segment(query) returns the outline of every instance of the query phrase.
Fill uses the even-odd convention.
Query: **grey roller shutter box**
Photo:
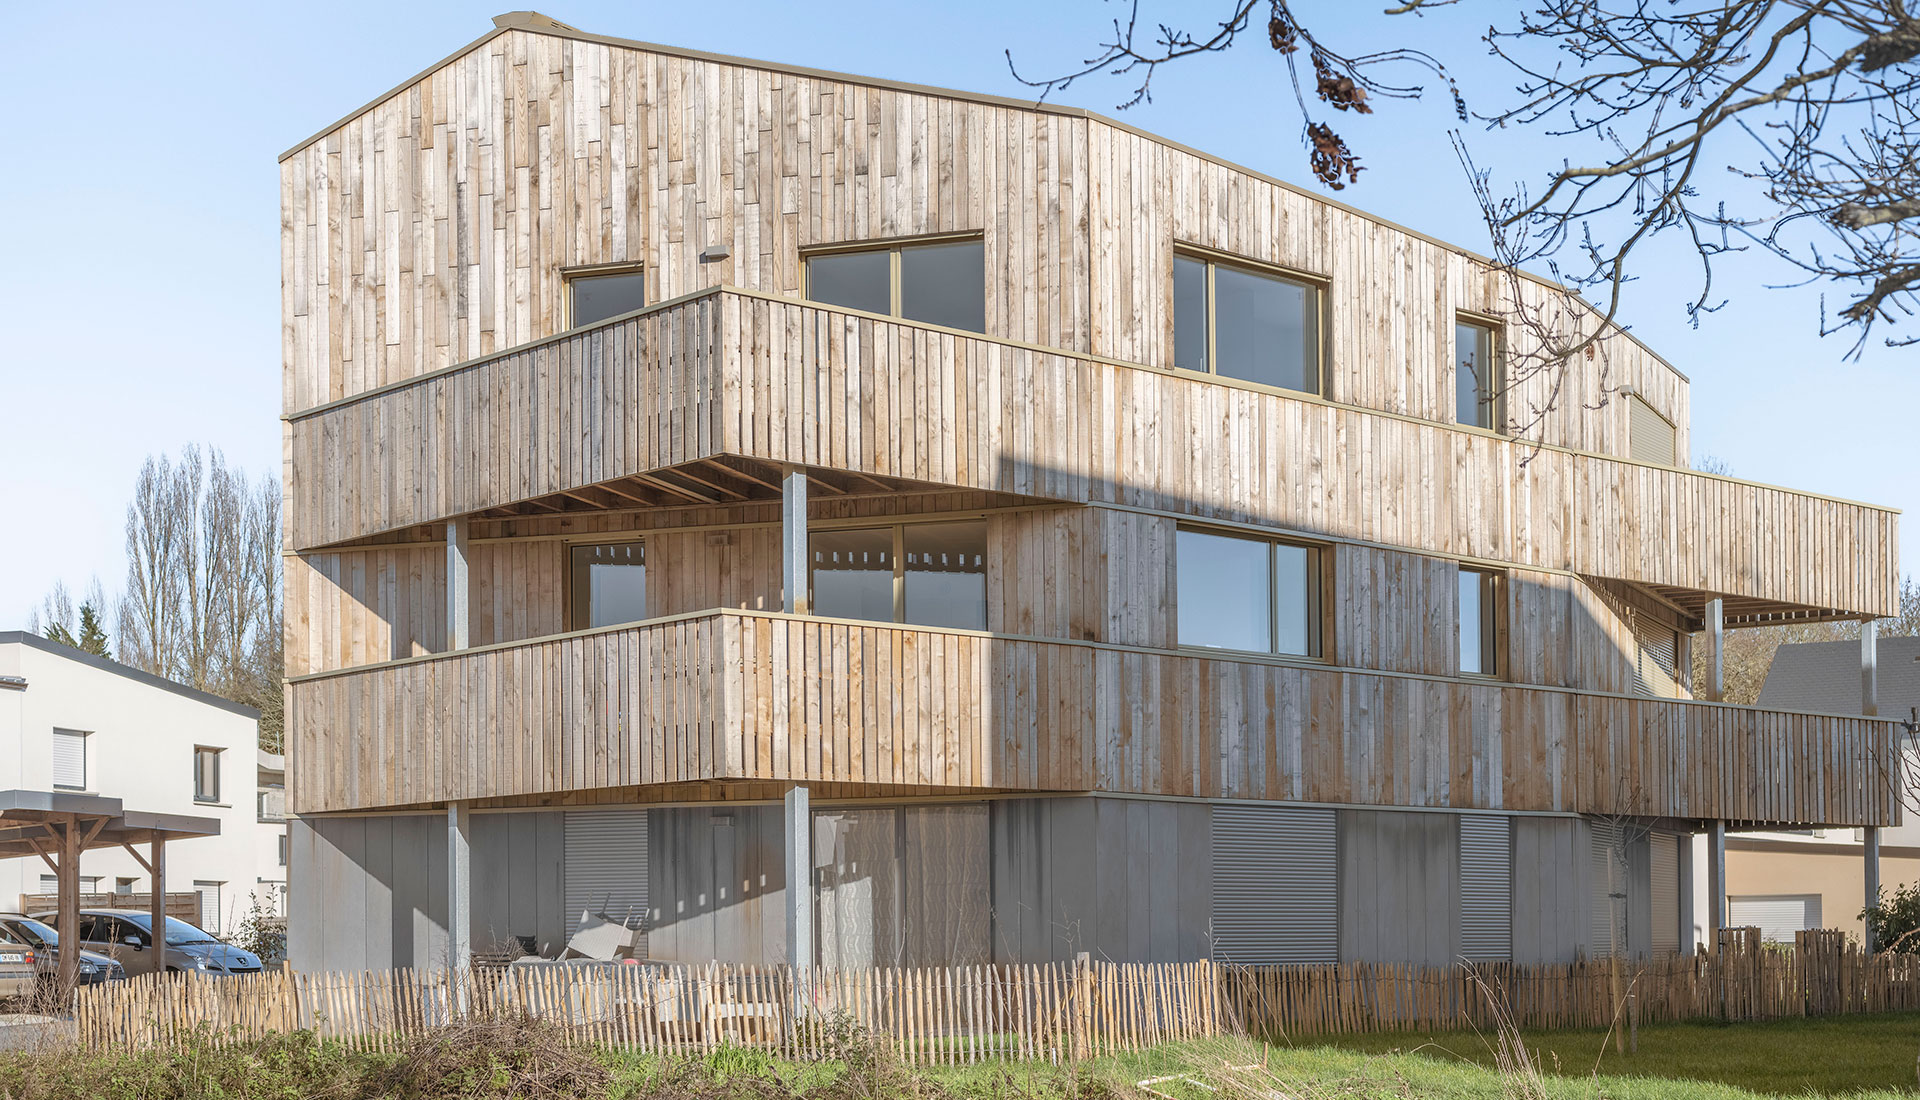
[[[52,779],[55,788],[77,790],[84,790],[86,785],[86,733],[56,729],[53,733],[53,760]]]
[[[1794,942],[1796,932],[1806,929],[1818,928],[1822,925],[1821,895],[1809,895],[1733,897],[1729,899],[1730,927],[1758,926],[1764,941],[1790,944]]]
[[[1628,395],[1626,399],[1629,415],[1629,455],[1635,460],[1670,467],[1677,464],[1677,436],[1675,427],[1637,395]]]
[[[1333,810],[1319,809],[1215,805],[1212,813],[1213,865],[1213,958],[1218,962],[1251,965],[1337,962],[1339,942],[1336,879],[1336,818]]]
[[[1679,848],[1682,838],[1670,833],[1654,832],[1649,838],[1650,897],[1651,922],[1650,947],[1656,956],[1678,953],[1680,943],[1679,912]]]
[[[1589,820],[1591,852],[1591,923],[1590,958],[1603,958],[1626,953],[1626,891],[1628,878],[1620,826],[1611,822]]]
[[[583,913],[590,912],[636,929],[641,927],[648,905],[648,812],[643,810],[617,810],[609,811],[570,811],[564,814],[564,886],[566,935],[570,938],[579,927]]]
[[[1461,954],[1471,960],[1508,960],[1512,954],[1511,828],[1508,817],[1464,815],[1460,819],[1460,858]]]

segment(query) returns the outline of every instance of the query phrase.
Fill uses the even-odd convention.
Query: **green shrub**
[[[1906,953],[1920,953],[1920,884],[1906,884],[1898,888],[1889,897],[1883,888],[1876,898],[1877,904],[1863,910],[1860,915],[1879,950]]]

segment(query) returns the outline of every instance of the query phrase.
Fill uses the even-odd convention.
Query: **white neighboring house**
[[[282,758],[259,752],[258,713],[251,708],[25,632],[0,632],[0,788],[88,793],[121,799],[129,809],[218,819],[220,834],[168,844],[166,875],[170,895],[192,890],[200,894],[200,923],[210,931],[228,933],[245,914],[257,892],[275,913],[284,912],[286,828],[278,797],[262,798],[262,782],[282,783]],[[80,865],[83,905],[101,904],[86,894],[145,894],[150,886],[147,874],[130,853],[115,848],[86,851]],[[38,859],[0,859],[0,909],[10,910],[55,891],[51,869]]]

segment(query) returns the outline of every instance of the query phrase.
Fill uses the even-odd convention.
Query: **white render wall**
[[[172,841],[167,846],[167,887],[169,893],[193,891],[196,881],[221,883],[222,932],[246,913],[249,897],[266,882],[284,882],[284,870],[276,865],[277,836],[286,825],[257,822],[258,726],[252,711],[184,688],[163,686],[124,666],[101,667],[99,660],[71,651],[49,652],[39,640],[20,641],[17,635],[0,635],[0,678],[23,677],[25,689],[0,683],[0,789],[52,790],[52,739],[55,728],[88,732],[86,792],[120,799],[127,810],[218,818],[220,836]],[[135,893],[149,889],[149,876],[124,849],[99,849],[82,856],[81,877],[99,877],[99,890],[112,892],[119,877],[132,878]],[[15,910],[23,894],[38,893],[47,864],[36,859],[0,859],[0,910]],[[219,803],[200,803],[194,799],[194,751],[198,746],[222,749]]]

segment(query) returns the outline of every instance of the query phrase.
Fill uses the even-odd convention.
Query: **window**
[[[1458,423],[1492,429],[1499,428],[1499,401],[1502,385],[1495,332],[1491,325],[1464,318],[1456,320],[1455,339],[1456,418]]]
[[[1665,466],[1677,465],[1677,435],[1675,426],[1636,394],[1629,393],[1626,397],[1629,421],[1629,456],[1635,460]]]
[[[289,866],[289,836],[283,833],[277,837],[277,865],[283,868]]]
[[[1286,655],[1319,656],[1321,651],[1319,551],[1312,547],[1252,537],[1182,529],[1176,535],[1176,566],[1177,638],[1180,645]]]
[[[195,792],[194,797],[197,802],[217,803],[220,799],[220,757],[222,750],[215,748],[196,747],[194,751],[195,768],[194,772]]]
[[[813,301],[976,332],[984,332],[985,282],[984,243],[978,240],[958,240],[852,250],[823,251],[806,257],[806,297]]]
[[[135,878],[123,877],[118,877],[115,881],[115,886],[114,893],[124,895],[133,894],[136,882]]]
[[[1499,603],[1498,574],[1484,570],[1461,568],[1458,573],[1459,605],[1458,632],[1459,667],[1463,674],[1486,676],[1499,675],[1498,648]]]
[[[816,615],[978,630],[986,630],[986,521],[907,524],[876,528],[816,530],[810,534],[811,574],[810,608]]]
[[[1315,285],[1251,268],[1177,254],[1174,261],[1175,366],[1297,391],[1320,392],[1320,289]]]
[[[581,630],[642,620],[647,612],[644,544],[637,542],[571,546],[570,551],[570,629]]]
[[[645,304],[643,275],[638,267],[588,271],[566,276],[566,289],[568,297],[570,328],[580,328],[642,308]]]
[[[195,880],[194,889],[200,898],[198,927],[217,935],[223,926],[222,889],[224,882]],[[170,926],[169,931],[169,942],[172,942],[172,930]]]
[[[54,729],[52,740],[52,777],[54,789],[69,790],[86,790],[87,772],[87,733],[73,730]]]

